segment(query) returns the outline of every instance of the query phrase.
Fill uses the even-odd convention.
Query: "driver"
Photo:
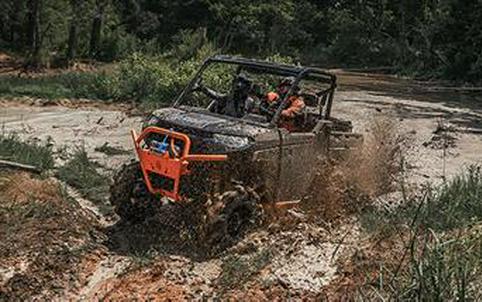
[[[255,101],[249,96],[249,93],[252,89],[252,82],[244,73],[240,73],[233,79],[232,84],[231,94],[225,94],[219,93],[209,88],[199,84],[193,87],[193,91],[201,91],[210,98],[214,99],[214,103],[209,106],[209,109],[214,112],[240,118],[250,111]]]
[[[266,101],[269,107],[276,109],[289,91],[293,86],[292,95],[288,99],[288,101],[285,107],[281,112],[281,119],[279,127],[284,128],[291,132],[296,131],[297,129],[295,121],[296,117],[300,116],[303,112],[305,107],[305,103],[303,99],[299,94],[300,89],[297,85],[293,87],[295,81],[295,77],[287,77],[282,79],[275,91],[269,92],[266,96]]]

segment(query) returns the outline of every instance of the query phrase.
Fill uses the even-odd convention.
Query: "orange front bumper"
[[[138,137],[133,129],[131,133],[140,163],[145,182],[148,189],[152,194],[165,196],[179,202],[182,198],[179,192],[181,176],[189,174],[189,163],[192,161],[223,161],[227,160],[227,155],[190,154],[191,142],[190,138],[185,134],[162,128],[156,127],[146,127]],[[145,143],[142,142],[151,134],[158,134],[164,136],[169,144],[171,152],[158,153]],[[172,184],[167,188],[155,187],[152,182],[150,175],[153,173]]]

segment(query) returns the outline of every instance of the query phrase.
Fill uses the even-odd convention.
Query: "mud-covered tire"
[[[260,222],[262,211],[259,203],[259,199],[256,195],[248,193],[244,189],[226,192],[222,196],[222,200],[224,207],[221,212],[208,227],[205,235],[206,239],[205,242],[213,248],[220,250],[224,249],[232,245],[244,237],[248,231]]]
[[[148,190],[145,184],[139,162],[135,161],[130,162],[130,163],[123,165],[121,169],[115,174],[113,183],[110,189],[110,201],[116,213],[123,220],[131,222],[137,222],[142,221],[152,212],[153,196]]]

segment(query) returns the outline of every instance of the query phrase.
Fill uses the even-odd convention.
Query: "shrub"
[[[175,70],[161,58],[149,58],[141,54],[135,53],[120,63],[119,70],[117,76],[119,88],[118,92],[117,99],[130,99],[138,101],[156,101],[165,102],[171,99],[175,96],[175,92],[173,88],[180,84],[181,75],[175,73]]]

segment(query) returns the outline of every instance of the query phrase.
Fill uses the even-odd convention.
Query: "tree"
[[[34,68],[39,68],[42,64],[42,60],[41,55],[42,45],[41,24],[40,15],[41,17],[41,11],[43,4],[43,0],[31,0],[27,2],[27,44],[29,48],[31,55],[30,65]]]
[[[92,26],[90,38],[90,50],[89,52],[91,57],[96,57],[99,50],[99,46],[101,38],[102,27],[103,23],[105,9],[108,4],[108,0],[96,0],[95,5],[95,9],[92,21]]]
[[[69,63],[76,57],[76,53],[78,45],[78,35],[80,19],[80,4],[81,4],[80,0],[70,0],[71,12],[71,18],[69,30],[69,34],[67,48],[66,58]]]

